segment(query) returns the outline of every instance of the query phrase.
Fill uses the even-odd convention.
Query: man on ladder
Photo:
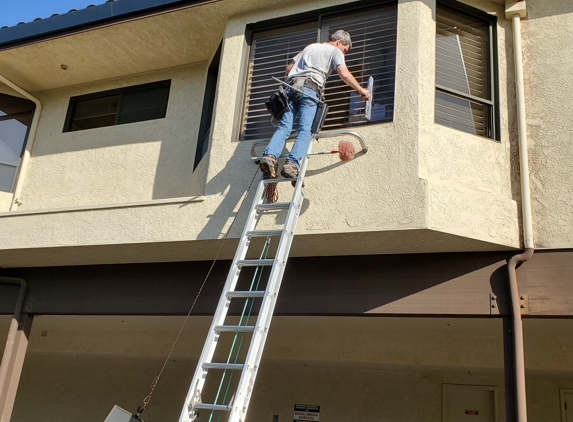
[[[298,54],[286,68],[288,83],[296,89],[288,89],[289,108],[282,116],[277,128],[268,145],[259,164],[265,179],[276,178],[278,168],[277,159],[281,154],[287,139],[291,133],[296,116],[299,115],[299,125],[297,137],[281,171],[281,175],[286,178],[294,178],[298,176],[301,158],[306,154],[311,136],[311,129],[325,82],[332,70],[336,69],[339,76],[347,85],[356,90],[363,99],[370,100],[369,90],[362,87],[356,80],[346,66],[344,56],[351,49],[351,38],[347,31],[339,30],[331,35],[329,43],[314,43],[307,46],[302,52]]]
[[[345,31],[337,31],[328,43],[309,45],[287,68],[287,73],[293,78],[293,85],[288,89],[290,110],[283,115],[279,127],[262,160],[261,167],[265,173],[265,179],[259,182],[246,222],[196,368],[180,417],[179,422],[195,422],[201,411],[207,412],[205,422],[218,421],[222,413],[228,413],[228,422],[244,422],[253,390],[273,314],[303,201],[302,184],[311,148],[312,126],[317,109],[318,96],[331,69],[336,69],[343,80],[360,93],[363,98],[369,99],[371,91],[362,88],[346,68],[343,55],[350,49],[350,37]],[[276,162],[292,129],[293,121],[298,113],[300,120],[299,136],[282,172],[286,179],[276,179]],[[281,182],[292,182],[295,177],[299,178],[289,202],[278,202],[266,201],[263,193],[267,186]],[[266,212],[275,213],[279,210],[287,210],[284,220],[278,229],[261,229],[256,226]],[[248,252],[253,238],[264,238],[266,242],[258,258],[253,258]],[[238,321],[234,316],[228,317],[232,302],[242,307],[243,311]],[[351,131],[344,131],[331,136],[351,135],[360,140],[365,152],[367,149],[360,135]],[[279,241],[276,249],[269,255],[271,239]],[[232,336],[221,342],[223,350],[215,351],[222,335]],[[235,371],[240,372],[240,378],[234,387],[233,375]],[[249,345],[244,359],[239,351],[242,346]],[[255,268],[254,274],[241,272],[246,268]],[[205,385],[211,385],[205,391]]]

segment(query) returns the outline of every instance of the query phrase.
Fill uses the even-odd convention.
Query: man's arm
[[[293,62],[292,60],[286,67],[285,72],[287,76],[288,76],[288,75],[295,64],[294,60]]]
[[[370,98],[370,94],[368,90],[364,88],[359,84],[351,73],[345,65],[337,65],[337,72],[340,78],[349,86],[357,91],[362,98],[369,100]]]

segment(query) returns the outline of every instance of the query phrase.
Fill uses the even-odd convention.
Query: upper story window
[[[270,116],[265,107],[264,103],[279,84],[271,78],[285,79],[285,68],[306,45],[316,42],[326,42],[335,30],[342,29],[350,33],[352,40],[352,48],[345,58],[348,68],[360,83],[365,87],[369,76],[374,77],[374,87],[372,121],[376,123],[392,121],[393,117],[396,53],[397,6],[393,4],[364,10],[330,11],[307,16],[306,23],[282,27],[278,29],[264,30],[253,29],[241,139],[245,140],[266,139],[271,137],[275,129],[270,123]],[[328,130],[357,125],[365,124],[364,113],[365,102],[333,72],[327,81],[323,95],[330,109],[322,130]]]
[[[18,98],[0,94],[0,191],[10,192],[13,190],[22,154],[24,150],[29,127],[30,127],[35,106],[32,102]]]
[[[494,139],[497,139],[494,100],[495,96],[494,83],[493,44],[493,21],[485,17],[476,16],[438,5],[436,16],[436,77],[435,122],[470,133]]]
[[[164,118],[166,114],[171,80],[157,82],[90,94],[71,98],[64,128],[64,132],[82,130],[128,123]]]

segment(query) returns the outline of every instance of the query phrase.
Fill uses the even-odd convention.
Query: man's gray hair
[[[351,50],[352,46],[351,38],[349,33],[343,30],[338,30],[332,34],[330,38],[331,41],[336,41],[340,39],[341,40],[343,45],[348,45],[348,46]]]

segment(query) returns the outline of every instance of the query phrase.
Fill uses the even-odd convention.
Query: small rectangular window
[[[436,77],[435,122],[463,131],[485,137],[495,138],[495,124],[492,53],[491,21],[458,11],[439,6],[436,15]]]
[[[80,96],[71,98],[66,121],[64,132],[82,130],[157,119],[165,117],[167,108],[171,80],[158,82]]]

